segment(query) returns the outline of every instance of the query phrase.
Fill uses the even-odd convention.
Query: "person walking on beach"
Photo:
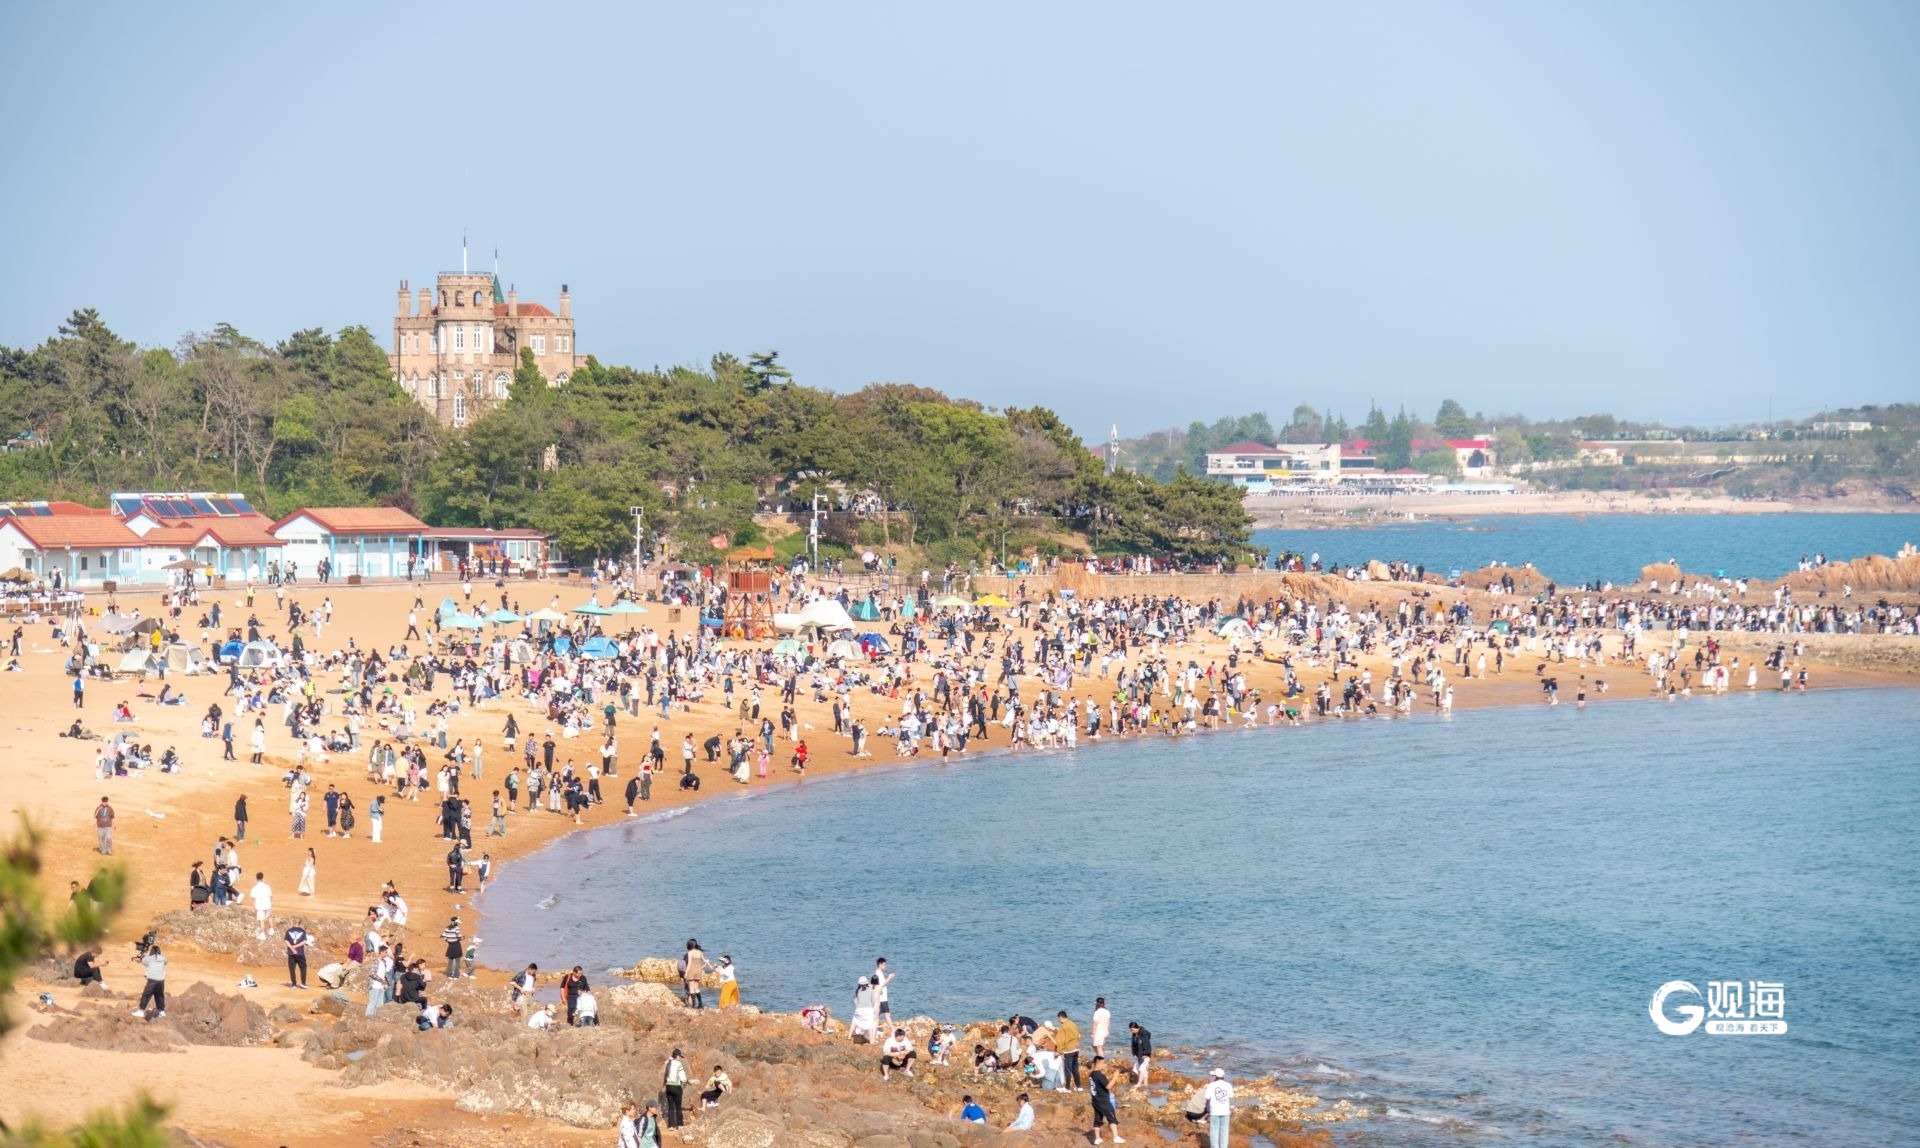
[[[110,856],[113,852],[113,829],[116,816],[107,796],[103,795],[94,812],[97,842],[96,851],[101,854]]]
[[[1209,1121],[1209,1148],[1229,1148],[1230,1120],[1234,1090],[1223,1069],[1216,1068],[1211,1071],[1209,1083],[1203,1089]]]
[[[72,684],[72,691],[73,705],[76,710],[84,708],[84,698],[85,686],[83,673],[76,670]]]

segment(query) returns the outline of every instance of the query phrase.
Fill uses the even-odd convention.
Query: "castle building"
[[[521,348],[530,348],[549,386],[565,386],[583,357],[577,353],[568,286],[561,285],[556,312],[537,302],[521,302],[511,287],[503,295],[497,275],[467,272],[438,274],[435,289],[418,289],[417,302],[404,279],[399,286],[390,364],[394,377],[410,396],[445,426],[462,427],[507,398]]]

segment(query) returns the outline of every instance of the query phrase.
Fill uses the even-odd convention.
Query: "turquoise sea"
[[[482,901],[489,958],[604,968],[678,950],[689,935],[738,962],[746,1000],[782,1010],[822,1001],[844,1017],[856,977],[884,954],[897,972],[895,1013],[963,1020],[1068,1009],[1084,1022],[1096,993],[1158,1038],[1244,1073],[1274,1073],[1367,1112],[1334,1132],[1338,1144],[1891,1145],[1920,1139],[1920,751],[1920,693],[1859,690],[1518,708],[1105,744],[1070,752],[988,756],[745,791],[676,816],[593,829],[507,868]],[[1648,1012],[1655,989],[1674,980],[1781,984],[1784,1035],[1662,1035]]]
[[[1769,579],[1794,570],[1801,558],[1823,553],[1833,562],[1873,554],[1891,555],[1907,542],[1920,542],[1920,514],[1837,514],[1681,515],[1597,514],[1593,515],[1491,515],[1380,524],[1347,529],[1261,530],[1253,540],[1275,552],[1318,553],[1323,563],[1347,566],[1373,559],[1422,563],[1431,571],[1471,570],[1497,562],[1515,565],[1527,562],[1563,583],[1628,582],[1646,565],[1677,558],[1683,570]]]

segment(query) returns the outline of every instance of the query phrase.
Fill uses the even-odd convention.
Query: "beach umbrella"
[[[988,607],[1007,607],[1011,605],[1010,601],[998,594],[988,593],[975,598],[973,604]]]
[[[572,609],[572,613],[576,614],[596,616],[610,616],[613,611],[596,603],[590,599],[588,602]]]
[[[483,628],[486,623],[484,619],[473,615],[456,613],[441,619],[441,626],[446,629],[475,630]]]
[[[647,608],[629,599],[620,599],[608,610],[612,614],[638,615],[648,613]]]
[[[163,568],[170,570],[186,570],[199,568],[202,564],[191,558],[182,558],[166,564]]]
[[[772,653],[777,656],[789,656],[801,654],[805,647],[799,641],[789,638],[778,641],[772,648]]]
[[[566,620],[564,615],[548,607],[543,608],[525,617],[531,620],[545,622],[557,622]]]
[[[33,575],[21,567],[16,566],[0,574],[0,581],[12,583],[26,583],[33,581]]]
[[[521,621],[522,616],[508,609],[502,608],[494,611],[486,616],[487,621],[496,624],[506,624]]]
[[[935,599],[933,605],[942,608],[965,608],[971,604],[967,599],[949,594]]]

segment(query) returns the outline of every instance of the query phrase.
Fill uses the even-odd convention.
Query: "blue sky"
[[[571,283],[583,351],[642,367],[776,347],[801,381],[844,391],[875,381],[913,381],[996,405],[1045,403],[1091,437],[1306,403],[1360,417],[1371,399],[1430,415],[1443,395],[1476,410],[1724,422],[1920,396],[1920,3],[1014,4],[101,5],[34,2],[7,7],[5,226],[0,237],[0,344],[36,345],[75,307],[94,306],[123,335],[161,345],[224,320],[269,341],[301,326],[366,324],[387,342],[396,284],[458,267],[461,233],[527,297],[547,302]]]

